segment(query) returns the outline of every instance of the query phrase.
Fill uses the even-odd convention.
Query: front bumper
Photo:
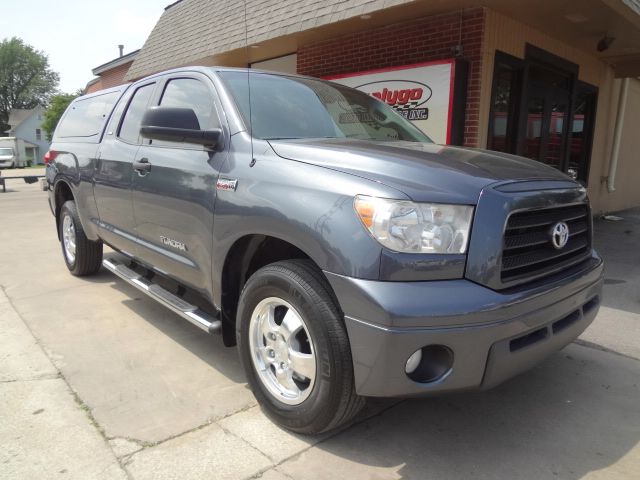
[[[342,307],[351,345],[357,394],[368,396],[407,396],[470,389],[490,388],[528,369],[572,341],[583,332],[596,316],[601,298],[603,265],[601,260],[594,252],[592,258],[578,270],[567,276],[533,288],[507,292],[498,292],[464,279],[458,280],[419,282],[385,282],[357,279],[325,272]],[[413,352],[426,345],[445,345],[454,352],[452,369],[440,379],[428,384],[412,381],[405,373],[406,361]]]

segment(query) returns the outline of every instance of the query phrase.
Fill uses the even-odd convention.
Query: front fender
[[[248,235],[265,235],[288,242],[305,253],[323,270],[356,278],[379,279],[381,247],[366,231],[353,209],[354,196],[358,194],[397,198],[406,198],[403,194],[383,185],[351,175],[325,168],[285,159],[266,153],[257,159],[253,167],[232,156],[231,163],[236,161],[237,165],[221,176],[238,179],[236,190],[218,190],[214,217],[214,263],[213,267],[214,295],[217,304],[219,298],[222,271],[228,252],[237,240]]]

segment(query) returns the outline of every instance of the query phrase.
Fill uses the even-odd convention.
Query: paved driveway
[[[0,479],[76,478],[84,479],[238,479],[249,478],[282,479],[417,479],[506,478],[510,479],[583,478],[637,479],[640,472],[640,211],[623,212],[624,222],[597,222],[597,243],[608,262],[604,306],[592,327],[576,342],[535,369],[491,391],[438,398],[372,402],[354,424],[333,435],[317,438],[299,437],[278,429],[263,416],[245,383],[235,349],[225,349],[218,338],[208,336],[105,271],[89,279],[77,279],[66,272],[44,193],[35,185],[8,182],[9,192],[0,196]]]

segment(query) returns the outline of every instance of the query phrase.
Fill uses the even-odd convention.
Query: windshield
[[[431,143],[430,139],[420,130],[398,114],[389,106],[375,98],[357,90],[345,86],[318,80],[259,73],[250,73],[250,86],[251,109],[249,109],[248,76],[246,72],[234,71],[223,71],[218,73],[230,90],[247,124],[251,118],[253,136],[261,139],[320,138],[352,138],[383,141],[400,140]]]
[[[11,148],[0,148],[0,156],[8,156],[13,155],[13,149]]]

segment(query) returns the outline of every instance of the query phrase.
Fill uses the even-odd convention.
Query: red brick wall
[[[124,78],[130,67],[133,61],[131,61],[107,71],[101,74],[101,81],[104,88],[108,88],[119,85],[125,83]]]
[[[91,93],[103,89],[105,89],[126,83],[124,78],[130,67],[133,61],[131,61],[104,72],[99,76],[100,80],[94,84],[90,85],[87,89],[85,93]]]
[[[299,47],[297,53],[297,71],[301,74],[319,77],[449,58],[452,58],[452,48],[460,42],[460,12],[451,12],[354,33],[330,39],[322,42]],[[462,35],[463,57],[469,61],[469,78],[467,96],[464,143],[467,146],[477,147],[479,142],[479,117],[481,62],[481,48],[484,26],[484,9],[480,7],[462,11]]]
[[[85,89],[84,94],[87,94],[95,92],[100,90],[103,89],[102,84],[100,80],[98,80],[98,81],[90,85]]]

